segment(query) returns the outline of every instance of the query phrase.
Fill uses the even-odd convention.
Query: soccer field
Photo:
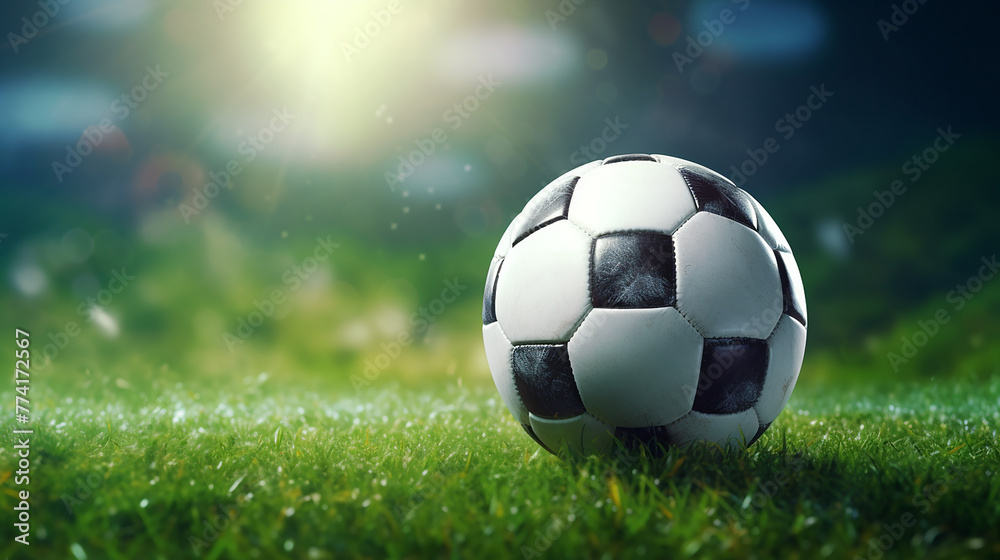
[[[839,560],[1000,559],[1000,210],[995,165],[1000,149],[1000,64],[1000,2],[681,0],[667,2],[391,0],[341,1],[8,0],[0,9],[0,370],[0,560],[680,559]]]
[[[560,460],[538,447],[516,424],[491,386],[450,387],[436,391],[371,389],[343,394],[305,393],[263,376],[247,379],[237,388],[155,383],[145,388],[109,386],[79,390],[72,396],[40,391],[35,397],[43,414],[35,428],[31,472],[33,541],[29,550],[5,541],[3,557],[96,559],[167,558],[659,558],[668,557],[757,558],[990,558],[1000,555],[1000,483],[996,442],[1000,419],[1000,377],[972,386],[957,383],[913,385],[887,392],[799,390],[771,429],[749,449],[724,452],[710,444],[671,450],[659,457]],[[16,500],[8,491],[0,500],[0,507],[10,510]],[[15,442],[5,435],[2,456],[7,459]],[[0,479],[12,477],[13,466],[0,469]]]

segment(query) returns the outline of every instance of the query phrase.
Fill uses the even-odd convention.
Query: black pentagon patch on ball
[[[484,292],[482,316],[483,324],[487,325],[497,321],[496,312],[496,296],[498,275],[503,262],[502,258],[500,259],[494,259],[491,263],[486,281]]]
[[[657,160],[649,155],[641,154],[629,154],[627,155],[616,156],[605,159],[603,163],[604,165],[627,161],[643,161],[656,162]]]
[[[619,440],[626,449],[633,452],[645,448],[649,450],[652,456],[657,457],[661,456],[665,449],[669,449],[672,444],[668,433],[665,426],[653,426],[649,427],[635,427],[631,428],[623,427],[617,427],[614,433],[615,437]]]
[[[513,350],[512,367],[518,394],[528,411],[542,418],[554,419],[575,417],[586,411],[573,375],[566,344],[553,345],[549,344],[516,345]]]
[[[757,431],[750,440],[747,441],[746,446],[749,447],[759,439],[767,430],[771,424],[770,423],[760,425]]]
[[[573,192],[580,177],[576,176],[567,179],[555,187],[543,197],[531,200],[521,213],[521,222],[518,228],[512,232],[513,240],[511,245],[515,245],[532,233],[551,223],[567,218]]]
[[[544,444],[536,434],[530,424],[521,424],[521,426],[530,437],[539,445],[547,451],[548,451],[554,455],[557,454]]]
[[[744,338],[705,338],[700,375],[693,410],[703,413],[714,414],[731,414],[750,409],[757,401],[761,393],[765,380],[769,354],[766,341],[758,339]]]
[[[756,212],[748,196],[721,176],[707,170],[689,166],[682,166],[679,170],[693,196],[699,210],[722,216],[742,224],[756,231]]]
[[[669,235],[654,233],[619,233],[602,236],[595,240],[592,248],[591,285],[592,302],[595,308],[654,308],[675,306],[676,300],[676,276],[673,240]]]
[[[789,280],[788,270],[782,257],[779,251],[775,251],[775,256],[777,261],[783,296],[783,312],[793,318],[803,326],[806,326],[806,315],[799,303],[804,300],[801,294],[796,294]]]

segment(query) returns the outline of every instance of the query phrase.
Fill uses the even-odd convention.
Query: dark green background
[[[730,174],[771,137],[779,147],[743,186],[772,212],[794,249],[805,282],[811,323],[802,384],[893,384],[906,379],[977,380],[995,370],[998,292],[991,282],[960,310],[947,295],[978,272],[981,258],[994,256],[998,237],[994,161],[1000,142],[997,135],[995,5],[927,1],[885,40],[877,21],[892,18],[893,4],[751,1],[742,13],[733,2],[568,3],[404,3],[369,43],[348,58],[343,47],[389,3],[241,5],[220,14],[210,2],[105,2],[74,0],[26,43],[0,48],[0,234],[0,331],[21,327],[32,332],[39,383],[96,384],[123,388],[157,379],[230,383],[265,372],[308,390],[351,391],[351,378],[402,334],[410,341],[375,382],[429,385],[490,382],[481,346],[478,314],[486,266],[501,232],[531,194],[580,160],[574,153],[600,135],[609,119],[627,125],[599,156],[636,152],[672,154]],[[106,115],[119,129],[59,182],[51,165]],[[281,106],[297,115],[275,143],[248,162],[238,144]],[[277,286],[290,296],[247,340],[230,351],[224,338]],[[439,128],[447,138],[412,176],[390,189],[384,175]],[[737,14],[712,45],[679,72],[674,57],[727,7]],[[188,223],[180,208],[233,159],[242,172]],[[888,357],[942,307],[950,318],[913,358],[894,369]],[[843,231],[897,179],[907,190],[852,243]],[[294,291],[284,274],[312,254],[319,236],[340,247]],[[932,146],[941,126],[961,135],[915,182],[905,162]],[[125,119],[113,103],[158,65],[168,74]],[[103,306],[104,326],[87,322],[87,304],[123,268],[136,279]],[[834,92],[789,138],[775,124],[807,101],[813,85]],[[410,320],[454,279],[469,287],[430,324]],[[458,122],[446,113],[489,75],[501,84]],[[18,1],[2,7],[3,32],[19,33],[39,5]]]

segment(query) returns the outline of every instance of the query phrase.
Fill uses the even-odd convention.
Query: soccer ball
[[[689,444],[701,440],[728,446],[750,445],[760,437],[785,406],[798,376],[806,342],[806,306],[801,278],[788,243],[770,216],[756,200],[718,173],[695,163],[663,155],[624,155],[587,163],[559,177],[536,194],[509,226],[500,241],[487,273],[482,315],[486,355],[497,389],[513,416],[536,442],[552,453],[605,454],[615,451],[617,438],[629,449]]]

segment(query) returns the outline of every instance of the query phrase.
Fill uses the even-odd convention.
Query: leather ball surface
[[[689,444],[700,439],[726,445],[750,445],[760,437],[783,409],[798,377],[806,342],[806,304],[801,278],[789,245],[773,220],[759,203],[720,174],[692,162],[661,155],[623,155],[589,163],[563,174],[535,195],[505,231],[489,267],[483,303],[483,335],[488,362],[499,393],[516,420],[535,441],[553,453],[601,454],[614,451],[617,439],[629,449]]]

